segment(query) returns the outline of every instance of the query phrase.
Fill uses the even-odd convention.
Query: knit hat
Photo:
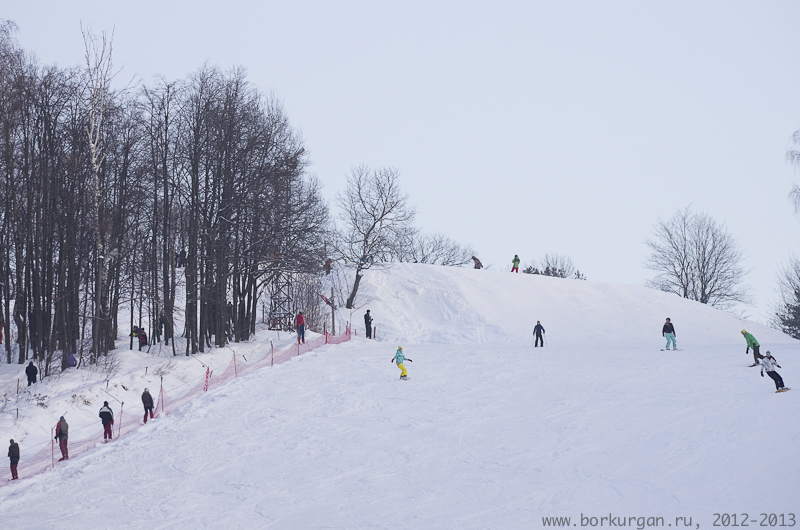
[[[740,332],[743,334],[747,333],[746,332],[746,330],[744,329]]]
[[[108,402],[106,401],[104,401],[104,406],[108,406]]]
[[[402,346],[398,346],[398,350],[402,350]]]
[[[149,392],[149,390],[150,389],[146,388],[145,387],[144,392]]]
[[[766,353],[767,356],[771,356],[771,354],[769,350],[767,350]]]
[[[12,440],[11,438],[10,443],[13,444],[14,442],[13,438]]]

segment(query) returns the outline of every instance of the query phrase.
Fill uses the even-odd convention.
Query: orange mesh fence
[[[248,364],[237,362],[235,355],[224,371],[218,373],[207,366],[206,372],[199,382],[180,397],[174,397],[162,387],[159,393],[159,398],[154,410],[155,419],[161,414],[168,415],[207,391],[215,388],[235,378],[265,367],[281,363],[326,344],[340,344],[351,339],[351,330],[347,327],[341,335],[333,336],[326,333],[318,338],[303,344],[293,344],[276,351],[272,345],[266,355],[258,361]],[[50,443],[46,443],[34,454],[19,462],[17,469],[19,479],[28,478],[41,473],[57,465],[62,457],[58,441],[51,439]],[[127,411],[123,402],[111,430],[115,439],[132,432],[144,424],[144,409],[138,405],[132,405]],[[90,436],[74,441],[70,439],[68,443],[68,453],[70,458],[85,452],[103,441],[103,429],[99,427],[96,432]],[[3,466],[0,470],[0,487],[7,485],[11,480],[10,466]]]

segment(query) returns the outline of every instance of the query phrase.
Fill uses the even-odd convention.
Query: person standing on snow
[[[478,258],[474,256],[472,256],[471,259],[473,260],[475,269],[480,269],[482,268],[482,264]]]
[[[535,348],[541,343],[542,347],[544,346],[543,338],[542,334],[546,331],[538,320],[533,332],[535,336]]]
[[[751,347],[753,348],[754,362],[750,367],[755,367],[753,366],[759,365],[759,359],[764,359],[764,356],[761,355],[759,351],[760,345],[753,335],[747,332],[744,328],[741,332],[745,339],[747,343],[746,355],[748,354]]]
[[[37,383],[38,368],[34,365],[33,361],[30,361],[29,365],[26,367],[25,372],[27,376],[28,386]]]
[[[513,272],[518,273],[518,269],[520,261],[519,257],[515,254],[514,258],[512,261],[512,267],[511,272]]]
[[[401,373],[400,380],[407,380],[407,371],[403,363],[406,360],[413,362],[411,359],[407,359],[403,354],[402,346],[398,346],[396,354],[391,360],[391,362],[396,362],[397,366],[401,369]]]
[[[139,350],[140,352],[144,346],[145,348],[148,344],[148,338],[144,328],[140,328],[139,333],[138,331],[139,345]]]
[[[372,339],[372,322],[373,320],[370,314],[370,310],[367,310],[364,316],[365,327],[366,333],[366,338],[370,339],[371,337]]]
[[[305,325],[303,313],[300,311],[296,317],[296,327],[298,344],[305,343],[304,334]]]
[[[143,393],[141,397],[143,403],[144,409],[144,415],[143,422],[146,424],[148,420],[148,412],[151,419],[155,417],[153,412],[154,406],[154,401],[150,393],[148,388],[145,388]]]
[[[104,443],[112,439],[113,439],[112,427],[114,423],[113,411],[111,410],[107,401],[104,401],[104,404],[99,413],[99,417],[101,418],[104,431]]]
[[[662,337],[666,337],[667,342],[665,349],[670,351],[670,341],[674,350],[677,350],[677,347],[675,337],[676,336],[674,328],[671,322],[670,318],[666,318],[666,322],[662,329]]]
[[[779,392],[789,390],[784,385],[784,383],[780,375],[775,370],[775,366],[782,368],[777,363],[776,359],[770,355],[770,351],[767,351],[763,361],[761,363],[761,376],[764,377],[764,371],[766,370],[768,375],[775,382],[776,388],[776,392]]]
[[[55,439],[59,441],[59,447],[63,457],[58,460],[61,461],[69,459],[68,452],[68,429],[69,427],[64,417],[65,416],[61,416],[58,423],[56,427],[55,435]]]
[[[17,466],[19,462],[20,458],[20,452],[18,444],[11,438],[8,454],[9,459],[10,457],[10,468],[13,481],[18,479]]]

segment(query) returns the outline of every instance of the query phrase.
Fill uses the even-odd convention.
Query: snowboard
[[[777,393],[785,392],[791,389],[789,388],[784,388],[780,390],[776,390],[776,394]]]
[[[748,366],[749,367],[761,366],[760,365],[759,363],[755,363]]]
[[[684,351],[681,349],[670,349],[672,350],[661,349],[661,351]]]

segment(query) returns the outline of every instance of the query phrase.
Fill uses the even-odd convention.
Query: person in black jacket
[[[154,406],[154,401],[150,393],[148,388],[145,388],[141,398],[143,403],[144,409],[144,416],[143,420],[146,425],[148,418],[148,412],[151,419],[155,417],[153,412]]]
[[[677,350],[677,347],[675,337],[675,331],[670,319],[671,318],[666,318],[666,322],[662,329],[662,336],[665,336],[667,341],[666,350],[670,350],[670,343],[672,343],[672,349]]]
[[[544,345],[543,338],[542,334],[546,331],[538,320],[534,329],[535,341],[535,347],[539,347],[537,346],[541,343],[542,348]]]
[[[113,413],[109,406],[109,402],[105,401],[104,406],[100,409],[99,416],[101,418],[104,429],[104,442],[113,439],[112,428],[114,422]]]
[[[28,386],[36,383],[37,381],[38,369],[31,360],[28,366],[25,371],[27,376]]]
[[[12,480],[18,479],[17,466],[19,462],[20,458],[20,452],[18,444],[11,438],[9,448],[8,455],[10,459],[10,468],[12,476]]]
[[[373,320],[370,314],[370,310],[367,310],[364,316],[365,327],[366,331],[366,338],[372,338],[372,320]]]

